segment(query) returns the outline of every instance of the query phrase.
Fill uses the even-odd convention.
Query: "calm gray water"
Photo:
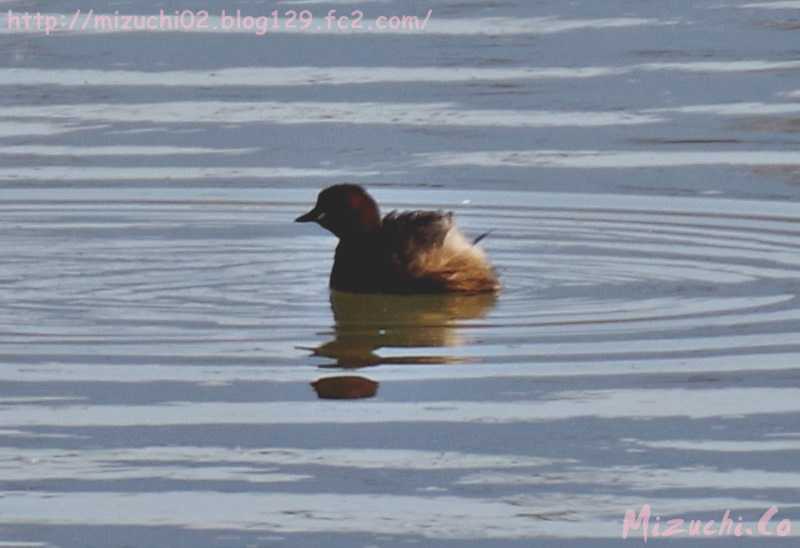
[[[777,506],[770,532],[785,518],[800,530],[800,148],[800,1],[540,2],[220,2],[197,5],[120,1],[104,5],[4,0],[0,22],[0,546],[112,547],[363,546],[520,547],[641,545],[642,533],[621,540],[623,513],[650,503],[654,517],[720,520],[727,509],[752,532],[765,509]],[[343,181],[364,183],[386,209],[449,208],[468,235],[492,231],[483,244],[505,283],[498,297],[357,297],[329,294],[326,286],[335,240],[318,227],[291,223],[325,185]],[[308,8],[316,26],[306,32],[109,32],[62,29],[51,36],[8,29],[7,9],[73,16],[76,9],[151,15],[161,9],[209,9],[211,26],[222,8],[251,15]],[[433,13],[424,32],[316,31],[328,10],[363,10],[365,26],[381,15]],[[714,546],[796,546],[798,532],[787,538],[723,536]],[[709,545],[682,533],[677,546]],[[370,395],[360,399],[320,399],[320,395]]]

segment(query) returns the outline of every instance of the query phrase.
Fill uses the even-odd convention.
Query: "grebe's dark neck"
[[[365,292],[376,292],[380,290],[383,273],[382,253],[380,235],[379,231],[351,235],[345,238],[341,238],[336,248],[333,266],[330,277],[330,287],[335,290]]]

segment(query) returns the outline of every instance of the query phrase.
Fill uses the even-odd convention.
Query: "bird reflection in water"
[[[365,377],[348,375],[342,376],[324,377],[310,383],[317,395],[321,399],[352,399],[369,398],[375,396],[379,383]]]
[[[312,350],[313,355],[334,359],[335,363],[321,366],[328,368],[356,368],[386,364],[430,364],[463,363],[469,359],[440,355],[425,355],[425,348],[455,347],[464,343],[458,331],[461,322],[484,317],[495,305],[496,297],[495,293],[412,295],[359,294],[331,291],[331,305],[335,322],[333,339]],[[347,375],[320,378],[311,384],[320,399],[353,399],[374,397],[379,383],[365,377]],[[382,357],[377,351],[382,348],[415,348],[419,354],[388,357]]]
[[[463,344],[463,334],[458,331],[461,322],[484,317],[493,307],[496,301],[495,293],[469,294],[398,295],[372,294],[356,294],[333,291],[331,295],[331,304],[335,322],[334,339],[312,350],[314,355],[334,359],[335,363],[323,367],[355,368],[385,364],[438,364],[463,362],[467,359],[443,355],[425,355],[425,348],[455,347]],[[419,354],[388,357],[381,356],[377,351],[382,348],[411,348],[419,350]]]

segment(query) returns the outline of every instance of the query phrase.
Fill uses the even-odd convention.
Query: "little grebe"
[[[470,243],[455,226],[451,213],[432,211],[391,212],[381,219],[376,201],[361,187],[353,184],[339,184],[327,188],[319,193],[315,208],[297,218],[295,222],[316,222],[339,238],[330,279],[330,287],[335,290],[365,293],[421,293],[464,292],[473,293],[497,291],[500,287],[497,276],[482,250],[475,245],[483,236]]]

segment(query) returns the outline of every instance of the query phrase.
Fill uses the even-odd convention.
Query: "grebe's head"
[[[381,224],[379,209],[373,198],[360,186],[353,184],[339,184],[327,188],[319,193],[316,204],[312,210],[298,217],[294,222],[315,222],[328,230],[341,239],[368,233],[379,229]]]

